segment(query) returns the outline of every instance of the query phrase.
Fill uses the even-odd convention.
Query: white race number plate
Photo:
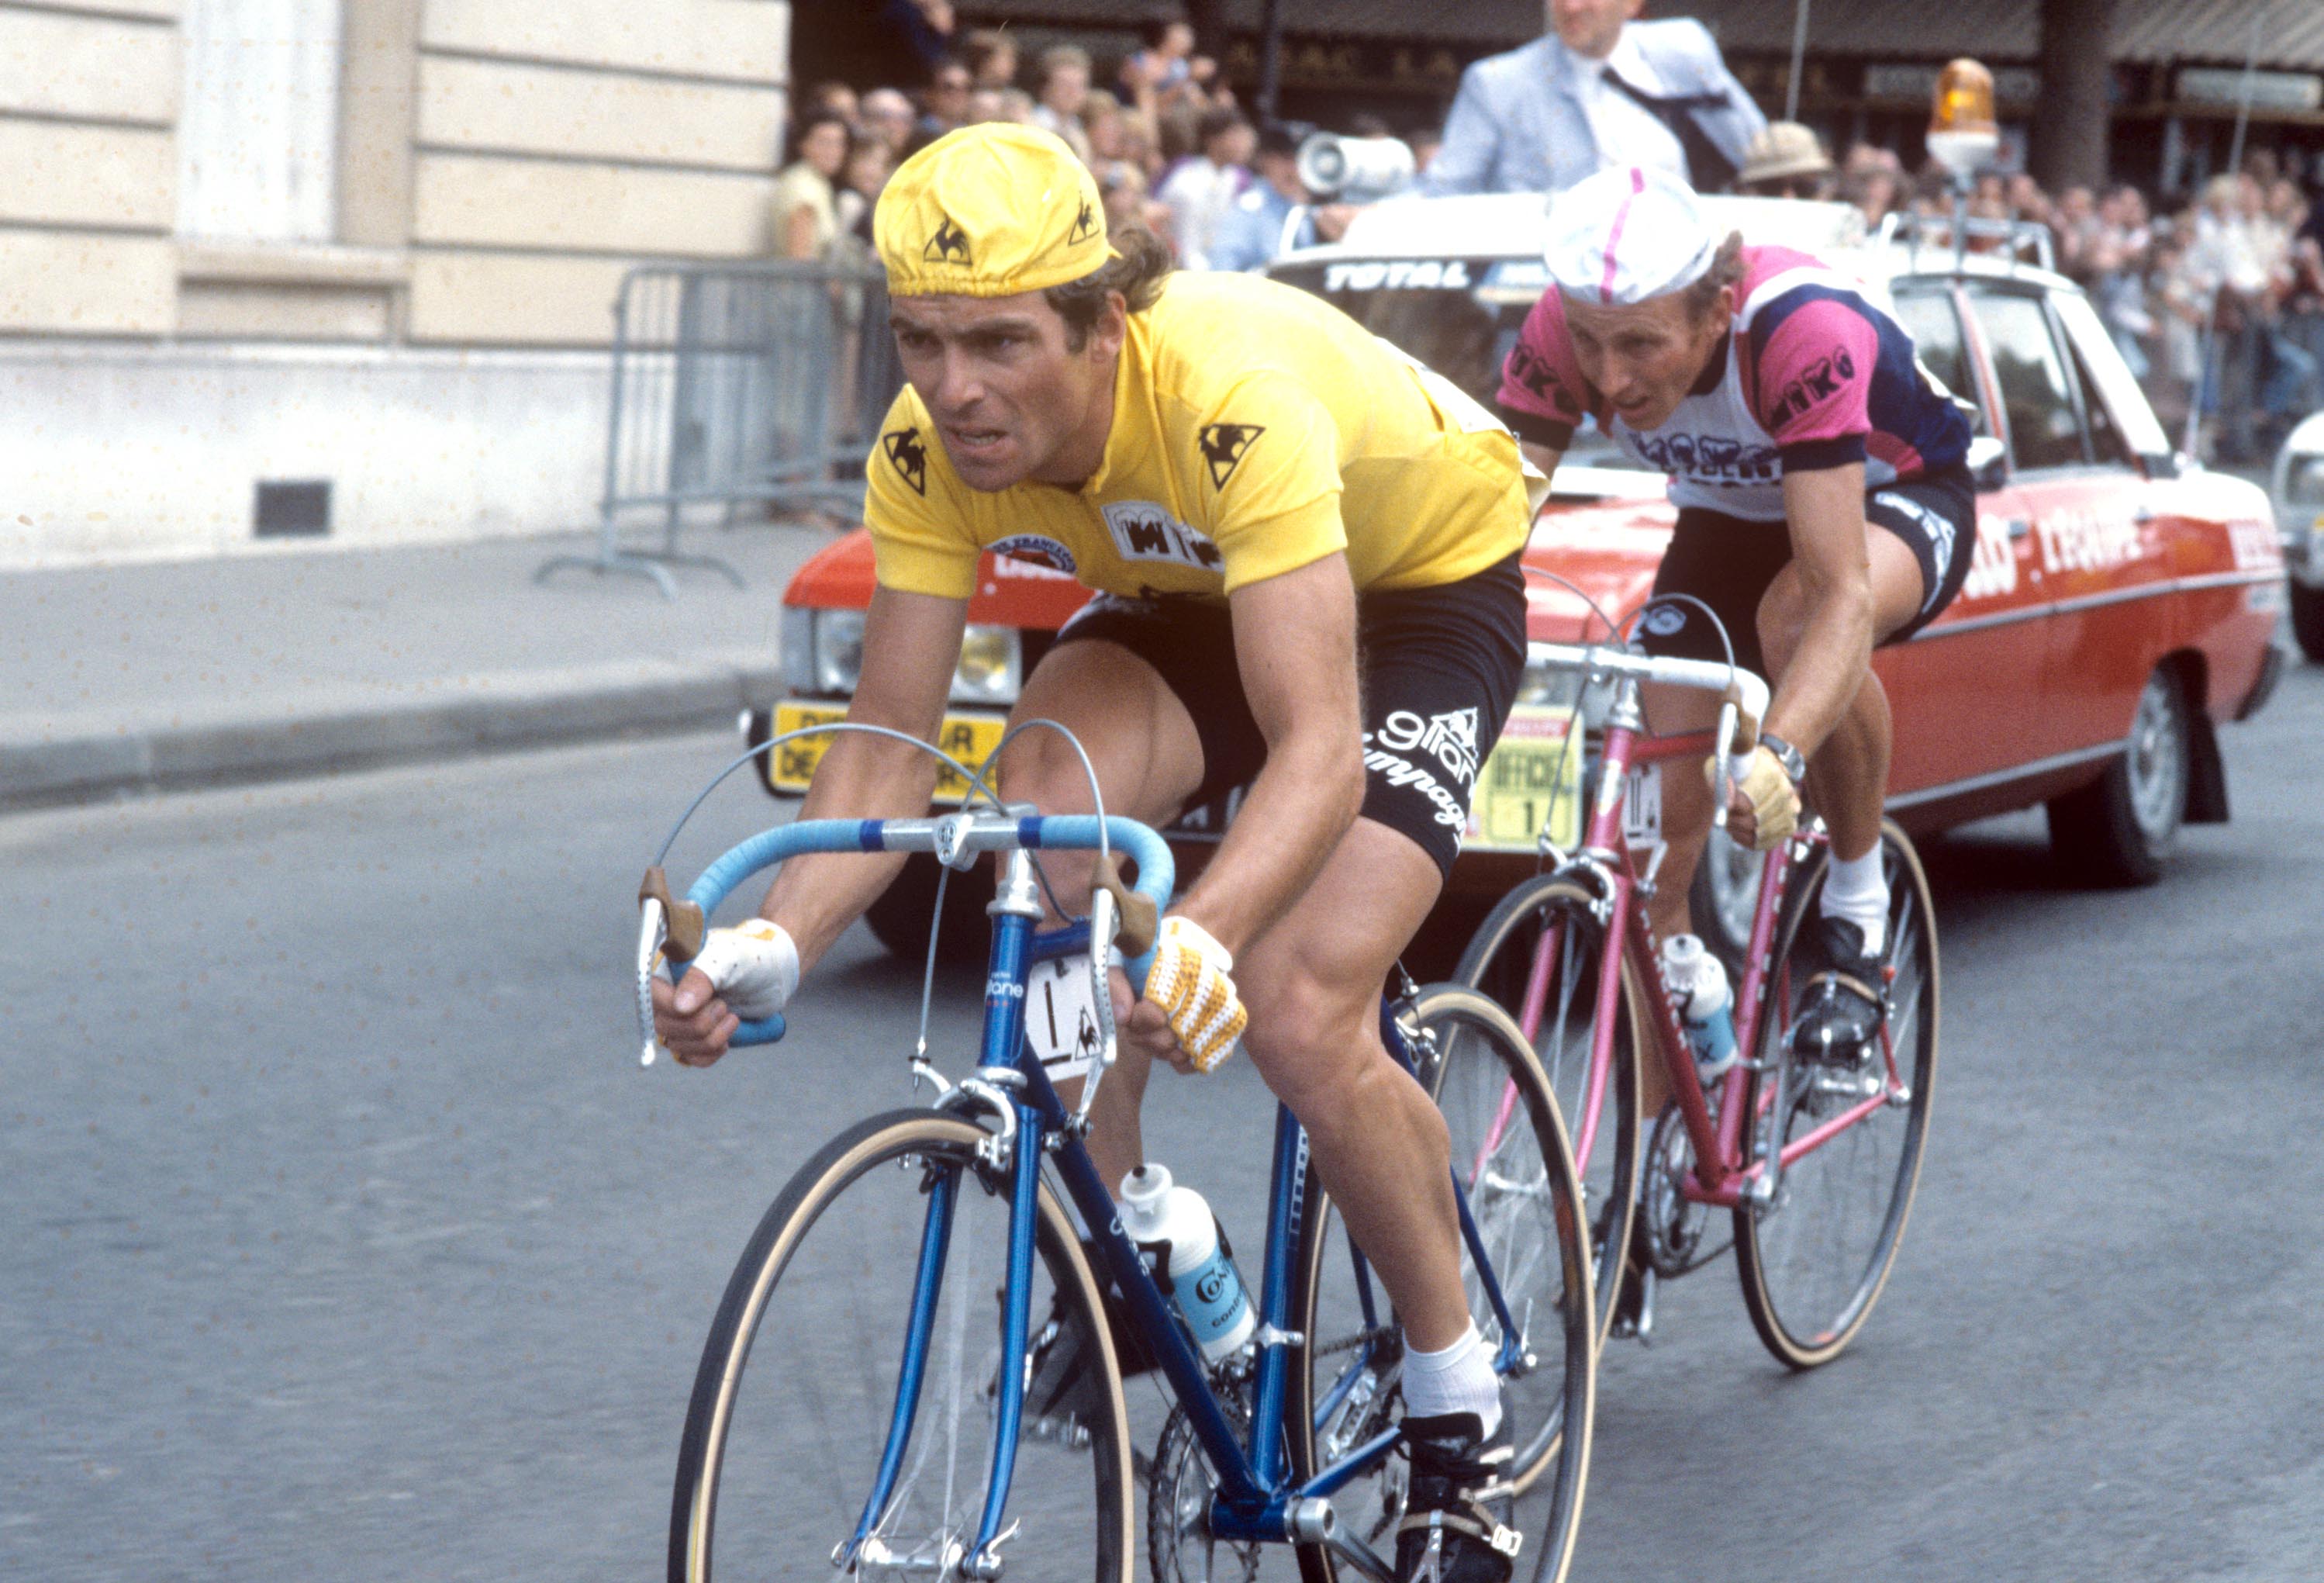
[[[1027,1036],[1054,1085],[1085,1076],[1095,1063],[1101,1041],[1087,954],[1077,954],[1037,964],[1028,974],[1026,1010]]]

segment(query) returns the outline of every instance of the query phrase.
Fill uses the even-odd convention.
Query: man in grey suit
[[[1607,165],[1644,164],[1667,169],[1702,192],[1725,189],[1766,121],[1726,67],[1708,30],[1690,17],[1637,23],[1643,0],[1552,0],[1553,33],[1518,50],[1481,60],[1466,69],[1445,126],[1443,144],[1418,185],[1427,194],[1563,190]]]

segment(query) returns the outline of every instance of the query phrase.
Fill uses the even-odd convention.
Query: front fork
[[[992,1446],[985,1498],[972,1545],[945,1535],[940,1555],[890,1558],[874,1535],[890,1503],[912,1435],[964,1167],[932,1173],[897,1394],[877,1475],[852,1537],[835,1550],[833,1563],[845,1572],[862,1567],[984,1579],[1001,1576],[1001,1526],[1015,1467],[1023,1408],[1040,1175],[1047,1127],[1042,1113],[1013,1097],[1024,1079],[1014,1060],[1023,1036],[1024,995],[1031,934],[1042,913],[1029,858],[1019,849],[1008,855],[993,903],[994,932],[987,981],[984,1039],[977,1077],[960,1085],[947,1102],[980,1103],[997,1111],[1001,1130],[978,1149],[987,1166],[1009,1171],[1010,1208]]]

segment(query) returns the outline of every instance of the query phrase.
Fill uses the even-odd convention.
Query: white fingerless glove
[[[760,1022],[783,1010],[799,985],[800,965],[794,941],[785,930],[770,921],[755,918],[736,926],[707,930],[702,949],[688,966],[706,974],[729,1009],[744,1021]]]
[[[1756,826],[1753,849],[1763,852],[1771,850],[1794,832],[1803,805],[1799,792],[1775,754],[1763,745],[1754,747],[1748,754],[1730,758],[1730,773],[1734,784],[1752,807]],[[1716,789],[1717,781],[1716,759],[1704,760],[1705,779]]]
[[[1156,945],[1154,961],[1145,986],[1144,997],[1163,1009],[1180,1043],[1198,1070],[1206,1073],[1228,1057],[1249,1020],[1231,976],[1232,957],[1198,924],[1174,914],[1162,921]]]

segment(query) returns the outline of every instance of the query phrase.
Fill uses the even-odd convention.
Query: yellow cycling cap
[[[1008,123],[987,123],[957,129],[927,145],[895,170],[878,201],[873,235],[894,296],[952,294],[994,298],[1039,291],[1083,278],[1102,265],[1110,253],[1104,211],[1093,177],[1063,141],[1046,130]]]

